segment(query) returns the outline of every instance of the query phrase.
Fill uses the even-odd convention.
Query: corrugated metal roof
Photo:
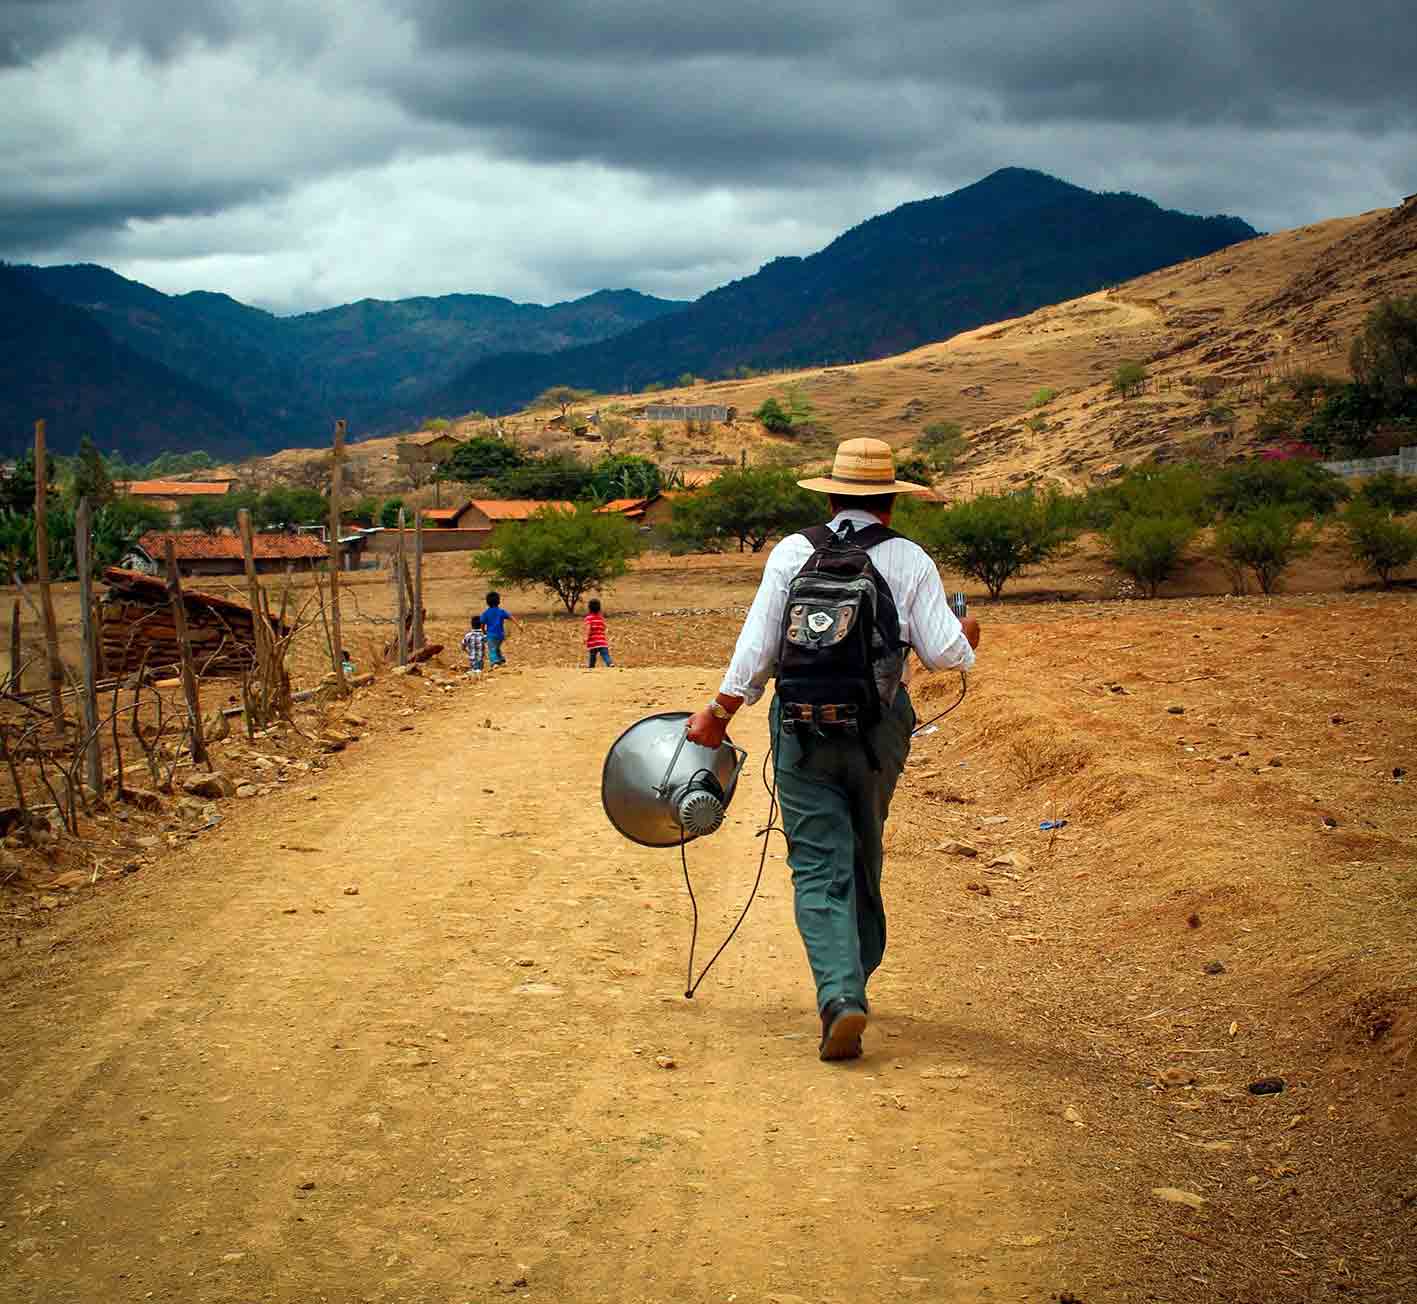
[[[127,485],[127,492],[131,495],[174,497],[194,496],[224,496],[230,491],[230,481],[198,482],[188,482],[157,480],[132,482]]]
[[[167,538],[173,539],[177,560],[240,560],[243,556],[240,538],[233,534],[207,534],[200,532],[149,532],[139,539],[138,546],[156,560],[164,559]],[[256,559],[283,559],[287,560],[323,558],[328,557],[328,547],[323,541],[309,535],[294,535],[258,533],[253,536],[253,554]]]
[[[544,508],[551,508],[562,511],[575,512],[575,505],[567,501],[539,500],[473,500],[471,505],[479,509],[491,520],[525,520]]]

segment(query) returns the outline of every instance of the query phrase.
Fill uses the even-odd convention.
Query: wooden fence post
[[[400,666],[408,663],[407,604],[405,584],[406,554],[406,525],[404,508],[400,508],[398,516],[398,542],[395,560],[395,581],[397,589],[398,646],[398,658]]]
[[[253,732],[253,725],[258,723],[263,727],[269,723],[267,698],[270,691],[271,630],[266,617],[263,596],[254,563],[254,545],[251,517],[248,508],[238,510],[237,523],[242,548],[244,569],[252,618],[253,640],[256,659],[258,681],[257,698],[259,721],[247,720],[248,734]]]
[[[170,534],[165,539],[167,585],[179,652],[182,683],[191,725],[192,745],[193,762],[211,766],[204,739],[197,684],[182,592],[180,574],[176,559],[174,541]]]
[[[104,789],[97,695],[98,665],[98,641],[94,619],[91,552],[92,548],[91,523],[91,509],[88,497],[84,495],[79,502],[76,518],[76,555],[80,593],[83,664],[82,723],[85,739],[86,768],[90,787],[101,799]]]
[[[47,469],[46,422],[42,419],[35,422],[34,441],[35,471],[35,527],[37,574],[40,593],[52,718],[57,730],[63,731],[65,720],[62,694],[64,685],[63,670],[59,652],[57,626],[51,588],[47,515]]]
[[[424,626],[423,581],[424,548],[423,531],[423,511],[415,509],[414,551],[414,567],[413,630],[412,645],[414,651],[419,651],[425,646]]]
[[[347,694],[350,690],[343,668],[343,651],[339,588],[341,560],[340,534],[342,471],[346,433],[346,420],[336,420],[334,431],[330,499],[330,533],[329,544],[331,612],[330,620],[331,640],[331,659],[336,685],[342,694]]]
[[[9,681],[9,692],[16,694],[22,691],[21,675],[22,665],[21,610],[21,601],[17,598],[13,603],[10,638],[10,647],[11,661]]]

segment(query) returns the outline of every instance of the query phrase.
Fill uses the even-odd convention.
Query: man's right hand
[[[962,630],[972,649],[977,649],[981,635],[981,627],[978,619],[972,616],[965,616],[960,622]]]
[[[710,749],[717,749],[722,744],[728,728],[728,722],[719,719],[706,707],[692,715],[686,724],[686,733],[689,741]]]

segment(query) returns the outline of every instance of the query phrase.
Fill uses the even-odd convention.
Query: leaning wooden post
[[[80,499],[76,517],[76,557],[80,590],[83,667],[82,720],[85,739],[85,763],[90,787],[100,798],[104,792],[97,695],[98,641],[95,628],[92,577],[91,509],[88,496]]]
[[[10,638],[10,665],[9,692],[16,694],[22,692],[21,673],[22,669],[21,602],[17,598],[13,603]]]
[[[167,584],[180,660],[181,678],[191,726],[192,743],[191,748],[194,762],[211,767],[204,739],[198,692],[178,566],[176,561],[174,541],[170,535],[165,540]]]
[[[350,690],[343,669],[343,652],[339,588],[341,560],[340,531],[342,470],[347,422],[341,418],[335,422],[332,463],[329,518],[330,522],[329,550],[331,611],[330,616],[331,644],[331,659],[337,687],[345,694]]]
[[[252,725],[257,722],[263,727],[270,722],[267,717],[268,705],[271,631],[264,612],[263,596],[255,568],[252,524],[249,509],[242,508],[238,511],[237,522],[252,620],[253,640],[257,670],[257,699],[259,721],[247,720],[248,733],[252,731]]]
[[[35,467],[35,527],[37,574],[40,591],[52,718],[57,729],[62,732],[64,725],[63,691],[64,681],[62,664],[59,653],[57,627],[51,588],[47,510],[47,469],[46,422],[42,419],[35,422],[34,445]]]
[[[423,582],[424,545],[423,532],[423,512],[416,509],[415,518],[414,545],[413,607],[414,605],[412,646],[414,651],[420,651],[425,644],[424,627]]]
[[[395,562],[395,581],[397,590],[398,638],[398,660],[400,665],[406,665],[408,658],[407,603],[405,583],[406,555],[406,527],[405,510],[400,508],[398,516],[398,541]]]

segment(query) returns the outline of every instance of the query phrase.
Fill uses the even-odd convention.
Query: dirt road
[[[599,764],[609,741],[634,717],[703,701],[708,672],[524,670],[452,699],[445,714],[420,716],[416,734],[382,733],[311,787],[233,809],[223,828],[166,859],[128,892],[66,911],[46,988],[9,994],[0,1120],[0,1271],[8,1301],[481,1301],[511,1295],[550,1300],[684,1301],[1047,1300],[1058,1290],[1055,1231],[1066,1199],[1028,1115],[1042,1060],[993,1010],[971,1006],[962,946],[911,924],[907,901],[893,900],[899,925],[872,996],[878,1008],[863,1062],[837,1067],[817,1062],[815,1017],[779,843],[745,929],[692,1003],[681,997],[688,913],[676,855],[620,841],[598,808]],[[751,882],[766,797],[755,780],[742,790],[723,832],[690,848],[710,948],[725,932]],[[765,711],[745,714],[738,739],[762,760]]]

